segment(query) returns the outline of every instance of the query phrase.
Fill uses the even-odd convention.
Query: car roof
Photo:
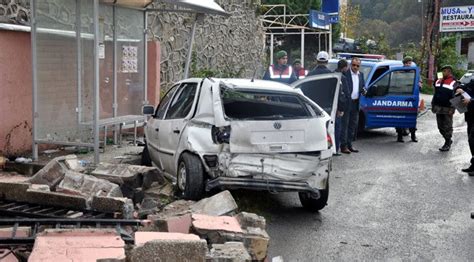
[[[364,58],[360,59],[362,65],[373,66],[403,66],[403,65],[402,61],[396,60],[382,60],[366,59],[362,59]],[[341,59],[331,59],[330,58],[329,63],[336,63]],[[348,61],[350,64],[350,59]]]
[[[217,78],[213,78],[213,80],[219,80],[223,82],[233,88],[246,89],[255,89],[269,91],[276,91],[285,92],[298,93],[294,88],[288,85],[274,81],[262,80],[256,80],[252,81],[251,79],[231,78],[223,78],[221,79]]]

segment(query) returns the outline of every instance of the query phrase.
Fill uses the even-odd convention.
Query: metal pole
[[[77,53],[76,51],[77,59],[77,108],[76,106],[77,122],[79,126],[82,120],[82,53],[81,30],[81,7],[80,0],[76,0],[76,37]]]
[[[301,59],[301,64],[304,68],[304,57],[305,51],[304,53],[305,43],[305,30],[303,29],[301,29],[301,49],[300,53]]]
[[[321,51],[321,34],[319,34],[318,37],[318,52]]]
[[[144,64],[143,68],[144,76],[144,94],[143,105],[149,104],[148,103],[147,97],[148,85],[148,58],[148,42],[147,44],[148,38],[148,17],[147,12],[143,12],[144,16],[144,28],[145,28],[143,36],[144,44]]]
[[[38,144],[36,143],[37,139],[37,98],[38,94],[37,87],[38,89],[37,80],[37,39],[36,29],[37,31],[36,10],[36,0],[30,0],[31,12],[31,34],[32,56],[32,87],[33,91],[32,102],[32,126],[33,124],[32,133],[33,142],[32,145],[32,157],[35,162],[38,158]]]
[[[329,27],[329,50],[328,48],[329,57],[332,57],[332,24],[330,24]]]
[[[273,64],[273,58],[274,42],[274,34],[272,34],[274,33],[270,34],[270,43],[271,41],[270,46],[270,64]]]
[[[190,65],[192,57],[193,45],[196,27],[198,20],[201,15],[202,14],[196,14],[195,20],[193,23],[191,31],[189,40],[189,44],[186,65],[185,63],[184,79],[188,78]]]
[[[99,88],[99,43],[99,38],[100,34],[99,25],[99,0],[93,0],[93,13],[94,35],[94,74],[93,78],[94,82],[93,87],[94,85],[94,114],[93,119],[94,141],[94,163],[98,164],[100,160],[99,157],[99,112],[100,104],[99,93],[100,95]]]
[[[117,99],[118,101],[117,91],[118,87],[117,86],[117,78],[118,80],[117,71],[118,64],[117,53],[118,48],[117,37],[117,8],[114,4],[113,9],[113,106],[113,118],[117,117],[118,113],[118,106]],[[114,144],[118,144],[118,132],[119,126],[115,124],[113,133],[114,135]]]
[[[422,42],[424,37],[423,33],[424,29],[423,24],[424,20],[423,5],[423,0],[419,0],[421,3],[421,40]]]

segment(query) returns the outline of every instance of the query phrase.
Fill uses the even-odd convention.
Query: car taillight
[[[327,133],[327,137],[328,149],[332,148],[333,144],[332,138],[331,137],[329,133]]]
[[[214,143],[218,143],[220,144],[225,143],[229,144],[230,138],[231,128],[230,126],[220,127],[213,126],[212,129],[212,138]]]

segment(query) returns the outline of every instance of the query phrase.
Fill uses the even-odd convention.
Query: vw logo
[[[279,130],[280,128],[281,130],[282,124],[278,122],[277,122],[276,121],[273,125],[274,128]]]

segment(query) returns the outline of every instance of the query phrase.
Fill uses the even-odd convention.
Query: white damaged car
[[[181,81],[173,86],[166,94],[155,111],[152,106],[144,106],[144,114],[152,114],[145,128],[146,145],[142,157],[142,164],[153,163],[165,173],[176,178],[178,189],[185,199],[200,199],[206,191],[214,189],[241,189],[264,190],[274,192],[292,191],[298,192],[302,204],[305,208],[316,211],[321,209],[327,204],[329,189],[329,177],[333,147],[334,120],[336,109],[340,78],[340,74],[326,74],[306,78],[296,82],[291,86],[270,81],[242,79],[201,79],[193,78]]]

